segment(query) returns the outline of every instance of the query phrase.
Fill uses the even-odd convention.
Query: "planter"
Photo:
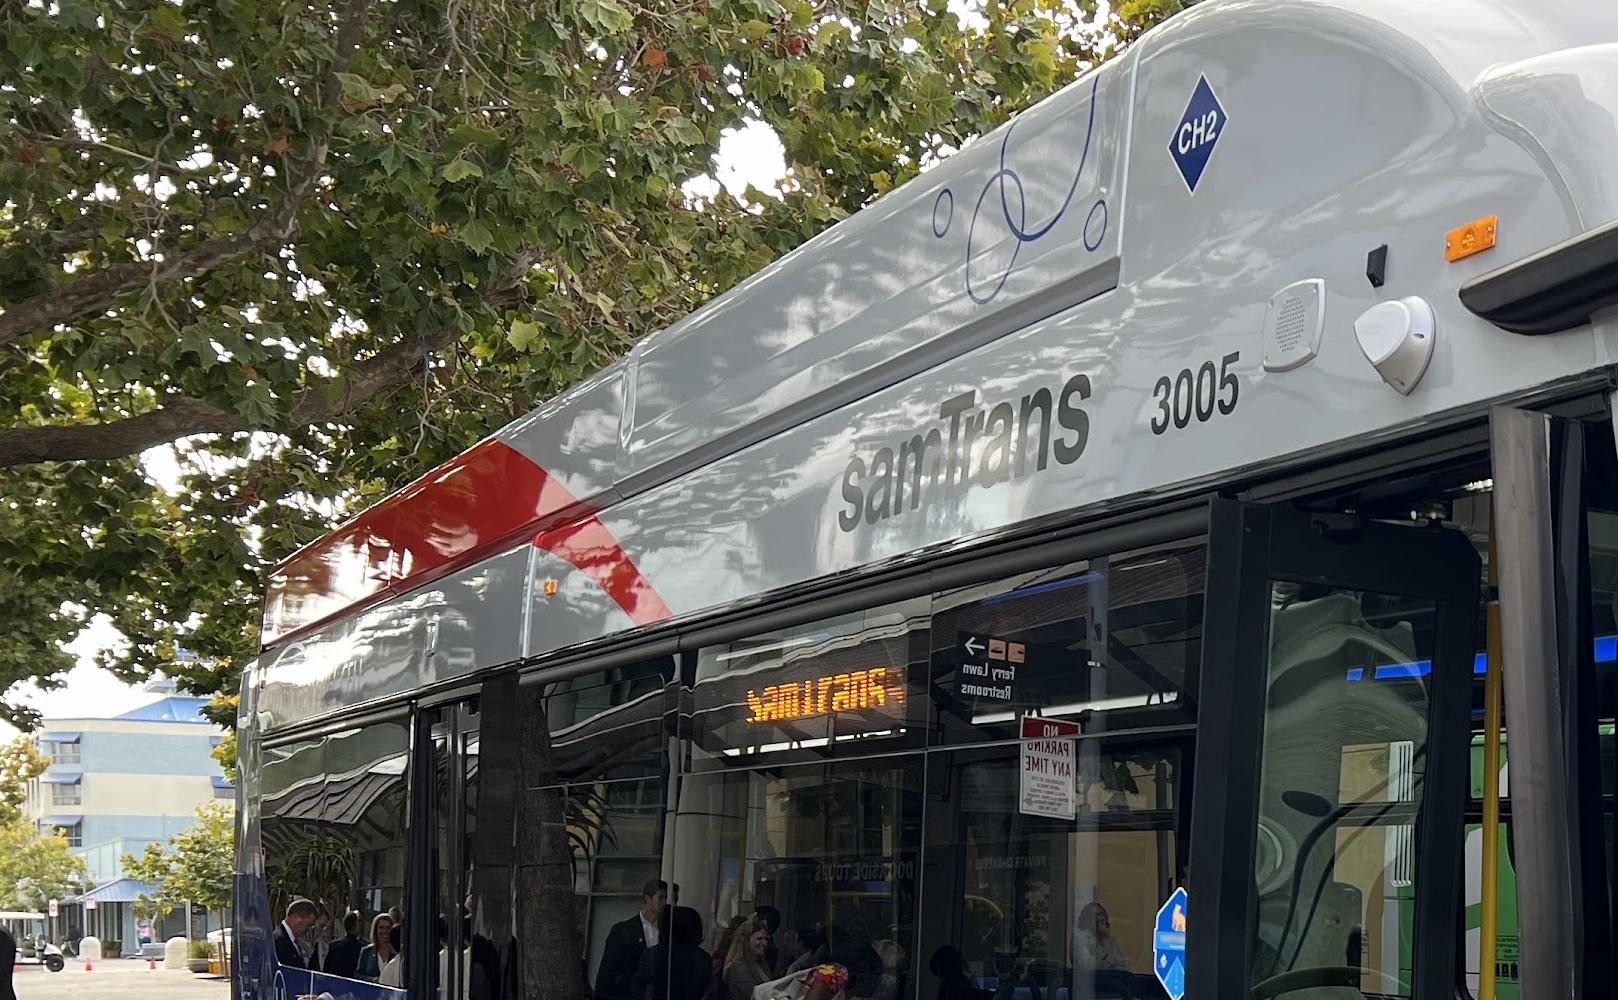
[[[200,974],[210,972],[211,961],[207,959],[189,959],[186,964],[187,969],[192,972]]]
[[[219,959],[210,959],[208,963],[208,967],[207,971],[211,974],[217,976],[222,974],[222,966]]]

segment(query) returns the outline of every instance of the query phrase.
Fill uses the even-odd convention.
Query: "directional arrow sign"
[[[980,655],[985,651],[987,647],[977,635],[968,635],[963,643],[963,647],[967,653],[975,657]]]

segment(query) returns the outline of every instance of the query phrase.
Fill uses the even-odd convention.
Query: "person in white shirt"
[[[389,930],[389,943],[394,955],[382,966],[378,979],[379,985],[400,989],[404,989],[404,972],[402,960],[402,937],[400,924],[396,924]]]
[[[642,906],[637,913],[612,926],[605,943],[595,985],[595,1000],[632,1000],[632,985],[645,952],[660,941],[659,925],[662,912],[668,901],[668,884],[660,879],[652,879],[643,886]]]

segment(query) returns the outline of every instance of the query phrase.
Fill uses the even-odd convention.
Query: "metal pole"
[[[1551,512],[1549,416],[1500,406],[1491,413],[1494,510],[1499,562],[1502,675],[1505,715],[1511,743],[1511,774],[1520,938],[1520,980],[1535,985],[1535,995],[1550,1000],[1567,1000],[1574,995],[1572,883],[1566,822],[1568,807],[1560,686]]]
[[[1502,710],[1500,604],[1497,595],[1499,582],[1495,535],[1491,512],[1488,576],[1489,599],[1486,608],[1486,659],[1482,778],[1483,799],[1479,993],[1478,1000],[1495,1000],[1497,965],[1499,837],[1500,722]]]

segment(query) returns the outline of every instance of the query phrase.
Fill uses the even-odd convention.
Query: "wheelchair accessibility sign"
[[[1184,887],[1175,890],[1157,913],[1153,936],[1153,972],[1172,1000],[1182,1000],[1185,993],[1185,966],[1186,916],[1188,896]]]

